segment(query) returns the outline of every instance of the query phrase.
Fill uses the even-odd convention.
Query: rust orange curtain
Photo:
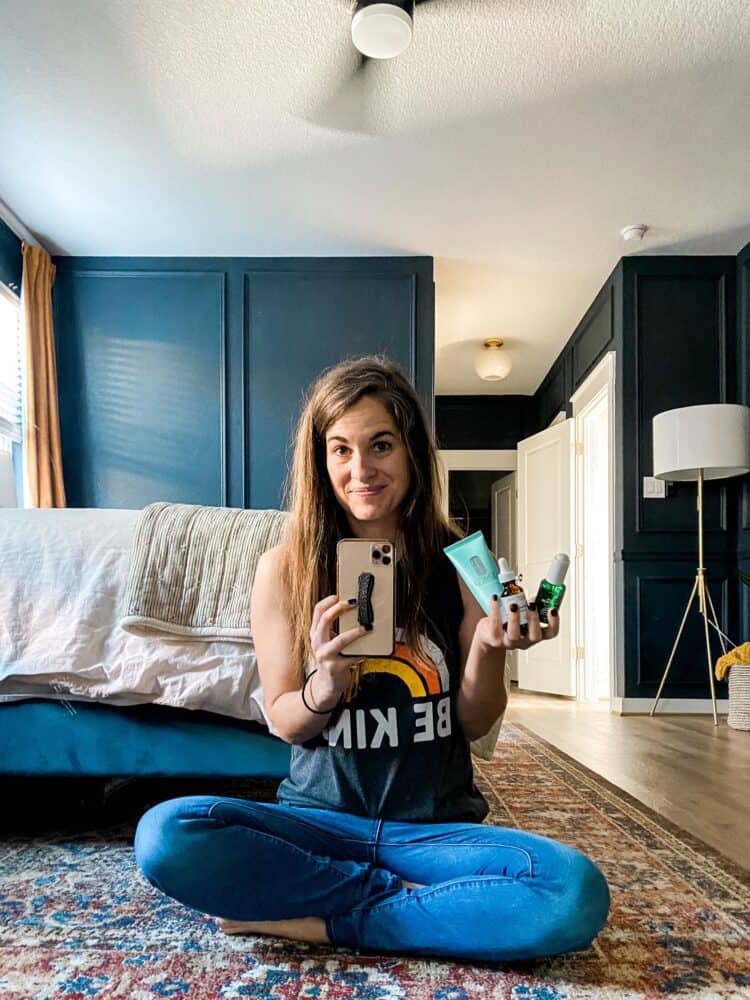
[[[24,476],[25,505],[33,507],[58,508],[66,506],[62,469],[55,351],[52,310],[52,288],[56,270],[48,253],[40,247],[24,242],[22,246],[23,261],[21,303],[22,322],[25,335],[25,407]]]

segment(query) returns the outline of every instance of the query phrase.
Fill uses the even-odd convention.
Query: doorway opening
[[[503,547],[499,538],[495,514],[497,502],[494,498],[501,484],[515,473],[504,470],[450,470],[449,475],[449,510],[451,516],[462,530],[468,534],[481,530],[491,550],[496,557],[503,556],[510,559],[507,543],[511,525],[504,525]]]
[[[468,535],[481,529],[490,549],[497,559],[503,555],[512,567],[516,568],[517,552],[516,531],[517,515],[516,450],[441,450],[439,454],[443,478],[442,484],[443,508]],[[517,651],[508,651],[506,657],[507,677],[515,683],[518,678]]]
[[[451,515],[464,532],[468,534],[481,530],[493,555],[498,561],[503,556],[512,568],[516,569],[516,511],[517,495],[515,471],[501,470],[455,470],[449,472],[449,506]],[[517,657],[515,650],[507,650],[506,655],[506,664],[510,681],[515,683],[518,679]]]
[[[491,484],[508,473],[515,471],[517,463],[516,451],[508,449],[487,449],[465,450],[440,449],[438,453],[440,467],[442,502],[444,513],[451,516],[454,512],[463,520],[459,520],[462,529],[467,531],[484,530],[489,523],[491,532]],[[486,537],[491,549],[494,543],[489,532]],[[467,528],[466,519],[471,526]],[[463,479],[463,472],[468,475]]]

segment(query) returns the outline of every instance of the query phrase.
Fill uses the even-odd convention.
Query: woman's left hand
[[[491,599],[489,615],[478,620],[475,630],[475,637],[485,646],[490,648],[527,649],[541,641],[555,638],[559,631],[559,614],[554,611],[549,612],[549,625],[542,626],[534,603],[530,601],[527,615],[528,621],[528,630],[526,635],[521,635],[520,611],[509,610],[507,623],[503,623],[500,613],[499,600]]]

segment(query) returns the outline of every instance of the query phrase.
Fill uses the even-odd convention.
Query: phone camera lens
[[[390,545],[382,545],[382,550],[384,554],[390,552]]]
[[[373,549],[372,553],[372,557],[375,559],[379,559],[381,555],[381,553],[379,549]]]
[[[384,565],[389,565],[391,561],[390,557],[388,556],[383,556],[383,557],[382,561]]]

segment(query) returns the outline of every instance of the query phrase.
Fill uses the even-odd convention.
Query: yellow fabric
[[[715,673],[718,680],[723,680],[731,667],[734,665],[746,665],[750,666],[750,642],[745,642],[726,653],[717,660],[715,668]]]
[[[26,503],[33,508],[61,508],[66,506],[62,469],[55,350],[52,311],[52,290],[55,268],[48,253],[43,248],[23,242],[22,247],[22,283],[21,306],[26,348],[24,472]]]

